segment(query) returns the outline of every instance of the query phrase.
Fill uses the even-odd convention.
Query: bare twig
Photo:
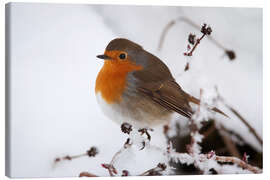
[[[164,163],[159,163],[156,167],[146,171],[138,176],[153,176],[162,175],[161,172],[162,174],[163,170],[164,172],[167,167]]]
[[[113,165],[115,162],[118,156],[127,149],[131,147],[132,145],[132,141],[131,143],[130,138],[128,138],[126,142],[125,142],[123,147],[113,155],[113,156],[110,163],[108,164],[102,164],[102,167],[108,170],[110,176],[115,176],[113,175],[117,174],[117,171]],[[127,123],[123,123],[121,126],[121,130],[123,133],[130,134],[131,131],[133,130],[131,125]],[[141,134],[141,135],[146,134],[148,140],[150,141],[151,139],[151,137],[148,131],[148,130],[153,131],[153,129],[148,128],[143,128],[138,130]],[[144,149],[145,145],[145,143],[143,140],[143,146],[141,150]],[[125,174],[127,173],[122,173]]]
[[[181,16],[176,19],[171,21],[167,24],[163,30],[161,35],[160,38],[158,46],[158,51],[160,51],[161,50],[165,40],[167,34],[169,30],[170,29],[178,22],[182,22],[186,23],[194,28],[199,30],[200,28],[200,26],[195,23],[190,19],[184,16]],[[224,52],[228,57],[230,60],[234,60],[236,57],[236,56],[235,52],[224,47],[224,46],[211,36],[207,36],[211,42],[212,42],[219,48],[224,51]]]
[[[241,156],[234,142],[225,134],[223,134],[227,132],[225,131],[223,126],[221,125],[219,130],[220,130],[219,134],[220,134],[228,150],[231,154],[233,156],[240,158]]]
[[[258,134],[254,128],[249,124],[247,120],[245,120],[243,116],[237,111],[232,107],[226,103],[223,97],[219,94],[217,86],[215,88],[218,95],[218,99],[234,114],[235,115],[246,125],[250,132],[251,132],[261,145],[262,145],[263,142],[261,137]]]
[[[71,160],[79,158],[88,155],[85,153],[83,154],[71,156],[68,155],[63,157],[59,157],[55,158],[54,162],[57,163],[64,160],[68,160],[71,161]]]
[[[251,133],[252,133],[259,142],[262,146],[262,144],[263,142],[261,138],[252,126],[244,119],[242,115],[233,108],[227,104],[225,104],[226,107],[232,111],[230,112],[232,112],[246,125]]]
[[[79,177],[97,177],[99,176],[86,172],[81,172],[79,175]]]
[[[102,167],[108,170],[109,173],[111,177],[115,176],[115,174],[119,174],[118,173],[116,169],[113,165],[114,164],[101,164]]]
[[[200,38],[196,39],[196,35],[193,34],[189,34],[188,40],[189,44],[188,43],[187,48],[189,52],[185,52],[184,55],[187,56],[192,56],[193,54],[193,53],[197,47],[200,43],[201,41],[206,35],[210,35],[212,32],[212,30],[210,26],[206,27],[208,26],[205,24],[203,24],[201,28],[201,31],[203,34]],[[188,62],[185,68],[185,71],[188,70],[189,63],[188,65]],[[193,47],[191,50],[191,46],[193,46]]]
[[[200,42],[206,35],[207,34],[203,34],[196,42],[192,49],[190,49],[192,50],[187,53],[184,53],[185,56],[192,56],[194,51],[200,43]]]
[[[208,130],[203,133],[204,138],[206,138],[216,130],[215,124],[213,123],[209,129],[208,127]]]
[[[108,170],[108,173],[109,171],[110,176],[114,176],[114,174],[117,174],[117,171],[113,165],[115,162],[117,157],[128,148],[130,148],[132,144],[126,143],[125,143],[123,147],[118,151],[114,154],[109,164],[102,164],[102,167]],[[129,140],[128,141],[129,143]]]
[[[55,158],[54,163],[57,163],[64,160],[68,160],[71,161],[71,160],[79,158],[85,156],[91,157],[95,157],[98,153],[98,152],[97,148],[93,146],[93,148],[92,146],[89,150],[85,151],[87,152],[82,154],[76,155],[72,155],[74,156],[67,155],[63,157],[59,157]]]
[[[170,28],[174,25],[175,25],[175,24],[177,20],[173,20],[169,22],[165,27],[162,32],[159,42],[158,47],[158,51],[160,51],[161,50],[164,43],[165,38]]]

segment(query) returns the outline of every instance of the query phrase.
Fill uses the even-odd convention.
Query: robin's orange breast
[[[105,60],[104,64],[97,77],[96,82],[95,90],[96,94],[101,92],[101,97],[108,103],[110,104],[121,101],[121,95],[123,94],[124,90],[127,85],[126,78],[129,72],[140,70],[142,69],[142,66],[139,66],[133,63],[128,60],[121,62],[117,60]]]

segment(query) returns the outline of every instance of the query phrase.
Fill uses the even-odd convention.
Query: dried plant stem
[[[72,156],[67,155],[63,157],[61,157],[55,158],[54,162],[56,163],[64,160],[69,160],[70,161],[74,159],[81,158],[79,157],[87,156],[87,153],[85,153],[81,154]]]
[[[98,152],[97,148],[93,146],[93,148],[92,146],[89,150],[85,151],[87,152],[82,154],[71,156],[67,155],[67,156],[55,158],[54,162],[56,163],[61,161],[64,160],[70,160],[68,161],[75,159],[85,156],[91,157],[95,157],[98,153]]]
[[[160,51],[161,50],[164,43],[165,38],[170,28],[174,25],[175,25],[176,21],[177,20],[173,20],[169,22],[165,27],[162,32],[159,42],[158,47],[158,51]]]
[[[150,169],[139,175],[140,176],[150,176],[157,175],[161,175],[162,172],[166,169],[166,165],[164,164],[159,163],[155,168]]]
[[[81,172],[79,175],[79,177],[97,177],[99,176],[86,172]]]
[[[224,105],[233,113],[246,125],[249,130],[255,137],[262,146],[262,144],[263,142],[261,138],[252,126],[244,119],[242,115],[233,108],[227,104]]]
[[[241,158],[241,156],[235,144],[231,139],[232,138],[229,138],[228,134],[224,126],[222,125],[218,126],[215,127],[219,130],[218,132],[222,138],[224,143],[225,143],[226,146],[228,151],[229,151],[231,155],[236,157]],[[215,121],[214,124],[216,125]]]
[[[223,97],[219,94],[217,86],[215,88],[218,95],[218,99],[234,114],[236,116],[246,125],[250,132],[251,132],[261,145],[263,144],[262,138],[260,137],[256,131],[241,114],[232,107],[227,103],[225,101]]]
[[[200,26],[199,26],[191,20],[188,18],[184,16],[180,16],[180,17],[176,19],[169,22],[165,27],[162,32],[159,42],[158,46],[158,50],[159,52],[162,48],[167,34],[170,28],[174,26],[177,22],[184,22],[195,28],[199,30],[200,28]],[[227,49],[220,43],[212,37],[211,36],[207,36],[215,45],[224,51],[227,51]]]
[[[207,34],[203,34],[196,42],[194,46],[193,47],[190,52],[186,53],[186,56],[192,56],[194,51],[200,43],[200,42],[206,35]]]
[[[117,157],[125,150],[130,147],[131,147],[131,144],[127,144],[125,143],[123,147],[118,151],[114,154],[109,164],[107,164],[108,168],[106,168],[108,171],[111,177],[112,176],[113,178],[114,174],[117,174],[117,172],[113,165],[114,164]]]
[[[214,122],[209,129],[203,133],[204,138],[206,138],[213,133],[216,129]]]
[[[200,154],[200,162],[203,162],[211,159],[212,158],[216,161],[220,163],[230,163],[235,164],[242,168],[243,169],[250,171],[250,172],[258,174],[258,173],[262,173],[262,170],[260,168],[253,166],[242,160],[236,157],[230,156],[219,156],[214,154],[211,156],[208,155],[210,154]],[[174,152],[170,152],[171,156],[178,157],[179,157],[180,160],[183,156],[184,157],[190,156],[191,158],[193,157],[189,154],[185,153]]]
[[[262,170],[259,168],[251,165],[242,160],[239,160],[241,159],[235,157],[221,156],[215,156],[215,160],[221,163],[231,163],[236,164],[241,167],[241,168],[246,169],[252,172],[257,174],[258,173],[262,173]]]
[[[116,176],[113,174],[117,174],[117,172],[115,168],[112,164],[102,164],[102,167],[108,170],[109,174],[111,177]]]

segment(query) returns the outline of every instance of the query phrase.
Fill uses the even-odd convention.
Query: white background
[[[1,70],[3,69],[3,71],[1,71],[1,75],[2,80],[3,80],[2,82],[4,82],[4,61],[1,61],[2,65],[1,68],[2,68]],[[233,4],[215,4],[211,3],[211,5],[220,6],[225,5],[235,6],[234,2]],[[183,5],[199,5],[194,2],[196,4],[180,4]],[[245,4],[238,4],[241,5],[247,6],[248,4],[248,2],[243,3]],[[267,99],[267,94],[264,94],[264,99]],[[264,126],[267,126],[267,122],[265,120],[264,122]],[[265,165],[264,168],[264,172],[266,172],[267,171]],[[266,67],[267,62],[264,62],[264,67]],[[210,4],[205,3],[207,4],[198,4],[201,5],[210,5]],[[252,6],[256,6],[256,4],[249,4]],[[4,162],[4,158],[0,160],[2,161],[0,162]],[[268,76],[264,76],[264,81],[267,77]],[[265,33],[264,38],[268,37],[267,36]],[[266,158],[267,154],[267,153],[265,153],[264,155]],[[0,105],[3,105],[4,107],[4,102]],[[264,10],[265,13],[268,10]],[[3,118],[1,119],[4,119],[4,115],[2,116]],[[3,125],[0,127],[4,127],[4,125]],[[2,87],[3,93],[4,91]],[[4,95],[2,92],[3,96],[4,98]],[[3,133],[3,137],[4,137],[4,133]],[[3,169],[2,167],[1,171],[2,173],[2,169]],[[2,18],[3,19],[5,17],[2,17]],[[3,131],[5,130],[1,131],[2,132],[5,132]],[[260,7],[262,7],[261,4]],[[266,17],[263,18],[266,19]],[[4,110],[1,111],[4,112]],[[265,149],[264,152],[266,152]],[[150,1],[149,3],[151,4]],[[265,144],[267,143],[266,141]],[[83,151],[83,146],[82,149]],[[1,14],[3,15],[3,13]],[[1,83],[3,84],[5,83]]]

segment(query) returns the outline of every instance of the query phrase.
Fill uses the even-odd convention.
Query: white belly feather
[[[153,120],[153,117],[150,117],[149,114],[145,113],[144,111],[140,110],[137,111],[138,117],[140,117],[140,120],[136,119],[134,119],[134,114],[133,116],[130,114],[135,112],[128,112],[130,111],[126,108],[124,108],[118,104],[109,104],[104,101],[102,97],[100,92],[99,91],[96,95],[97,101],[101,108],[104,114],[110,119],[119,124],[126,122],[136,127],[136,128],[140,128],[151,127],[158,124],[162,124],[168,122],[169,119],[171,119],[167,117],[165,121],[163,118],[157,120]]]

